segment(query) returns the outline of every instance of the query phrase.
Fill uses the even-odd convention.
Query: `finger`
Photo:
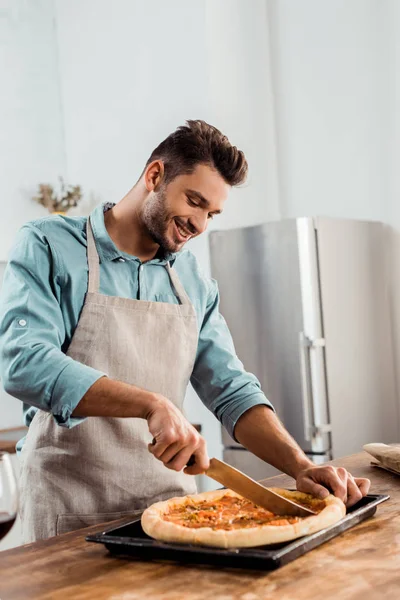
[[[328,489],[317,483],[310,478],[306,477],[300,480],[297,484],[297,490],[306,493],[310,494],[318,498],[323,499],[327,497],[330,493]]]
[[[174,442],[176,443],[170,445],[158,458],[166,465],[172,461],[178,454],[179,452],[185,448],[185,447],[184,443],[180,442]]]
[[[153,438],[152,443],[148,445],[149,450],[155,457],[159,459],[169,447],[176,443],[178,444],[181,442],[179,433],[172,428],[168,428],[163,431],[158,437]],[[185,444],[181,443],[181,447]]]
[[[318,477],[317,481],[324,484],[331,492],[334,495],[344,502],[347,502],[347,479],[348,475],[346,470],[341,468],[337,469],[329,465],[325,467],[321,467],[317,474],[313,473],[310,477],[314,478]]]
[[[369,491],[371,485],[371,481],[369,479],[365,478],[354,478],[354,480],[361,493],[363,497],[367,495]]]
[[[170,442],[169,443],[165,440],[153,440],[153,442],[149,444],[148,443],[148,448],[151,453],[158,459],[165,451],[169,446]]]
[[[340,467],[336,469],[336,473],[343,483],[344,489],[344,497],[341,498],[344,503],[347,504],[348,500],[348,483],[350,474],[348,472],[345,468],[341,467]]]
[[[197,432],[193,429],[189,429],[184,436],[182,435],[180,439],[170,446],[160,457],[164,464],[170,463],[179,452],[184,450],[189,456],[187,456],[187,460],[180,468],[184,467],[189,459],[191,454],[196,450],[200,443],[200,437]]]
[[[194,456],[195,462],[191,466],[187,466],[184,470],[184,474],[195,475],[202,474],[209,468],[210,462],[209,458],[207,453],[206,444],[203,438],[202,438],[198,449],[194,452]]]
[[[192,455],[192,448],[185,448],[180,451],[168,462],[164,463],[166,467],[173,470],[180,471],[186,466],[189,460]]]
[[[348,508],[356,504],[362,498],[362,494],[353,477],[350,474],[347,481],[347,500],[346,505]]]

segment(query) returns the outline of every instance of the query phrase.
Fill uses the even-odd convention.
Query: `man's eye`
[[[199,205],[192,200],[188,197],[187,196],[187,200],[188,204],[194,207],[198,207]]]

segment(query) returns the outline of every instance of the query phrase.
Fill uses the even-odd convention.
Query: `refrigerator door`
[[[262,295],[261,291],[262,281],[260,275],[263,251],[263,238],[260,226],[233,230],[212,232],[209,237],[211,268],[212,275],[217,279],[221,298],[221,312],[226,320],[233,338],[236,351],[247,370],[255,374],[259,378],[262,388],[266,389],[265,372],[263,361],[263,340],[259,333],[259,328],[262,317]],[[241,448],[240,444],[234,441],[223,427],[222,432],[223,445]]]
[[[398,423],[393,358],[389,317],[388,276],[387,272],[385,230],[381,223],[316,218],[315,223],[317,232],[324,333],[326,344],[326,361],[333,457],[338,457],[362,450],[363,444],[375,441],[388,443],[398,441]]]
[[[316,433],[312,425],[316,415],[325,425],[326,411],[326,399],[324,393],[321,399],[315,397],[315,381],[324,380],[325,368],[317,369],[323,359],[323,352],[310,346],[315,331],[320,334],[321,325],[316,257],[315,231],[311,219],[303,219],[301,227],[297,220],[288,220],[235,230],[210,233],[210,248],[212,272],[219,284],[221,299],[221,311],[228,323],[238,355],[246,369],[254,373],[260,381],[263,390],[271,401],[287,429],[306,452],[324,454],[330,450],[329,433]],[[321,410],[314,411],[319,401],[323,404]],[[311,287],[312,304],[307,291]],[[316,352],[320,360],[313,360]],[[308,264],[314,259],[313,268]]]
[[[212,232],[209,237],[211,267],[212,275],[217,279],[221,298],[221,312],[226,320],[233,338],[236,351],[245,368],[256,375],[260,381],[262,389],[266,390],[263,338],[259,333],[260,324],[262,319],[262,280],[260,276],[263,252],[263,241],[262,230],[260,226],[233,230]],[[231,438],[224,428],[221,433],[224,446],[231,446],[241,448],[241,446]]]

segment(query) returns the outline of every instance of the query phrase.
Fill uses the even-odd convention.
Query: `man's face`
[[[176,252],[182,249],[186,242],[204,232],[207,228],[209,221],[216,215],[221,213],[230,188],[217,171],[206,165],[198,165],[192,174],[178,176],[173,181],[156,192],[151,192],[145,203],[142,214],[142,222],[151,237],[161,248],[165,252]]]

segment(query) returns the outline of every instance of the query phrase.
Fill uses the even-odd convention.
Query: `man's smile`
[[[173,219],[174,223],[175,233],[177,234],[177,238],[182,242],[187,242],[193,235],[193,233],[191,232],[183,226],[182,222],[176,218]]]

